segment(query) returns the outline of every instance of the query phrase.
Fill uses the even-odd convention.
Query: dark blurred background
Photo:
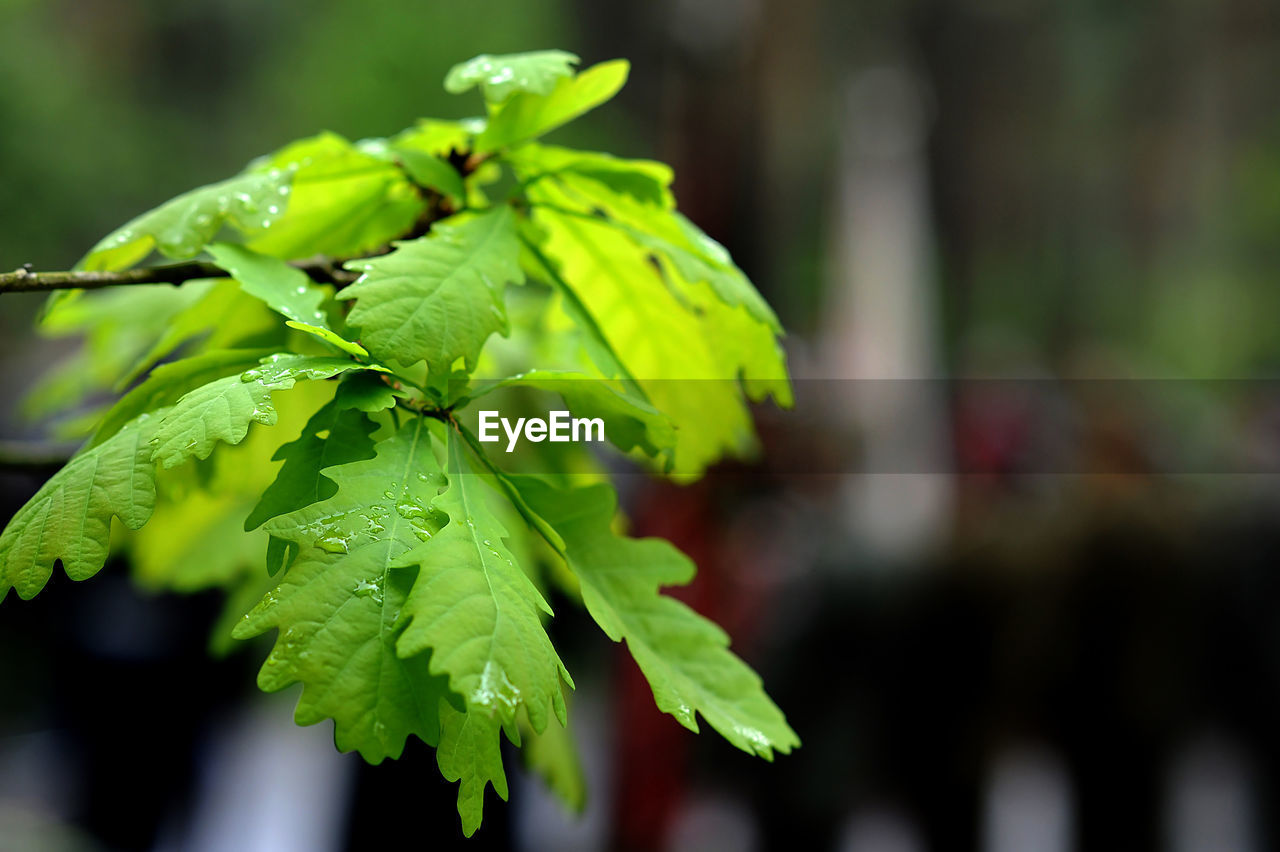
[[[580,686],[571,713],[590,784],[586,814],[567,817],[535,780],[519,776],[508,808],[489,798],[484,828],[465,848],[580,849],[1096,850],[1263,850],[1277,845],[1280,786],[1280,600],[1276,393],[1230,404],[1219,382],[1274,378],[1280,363],[1280,95],[1280,10],[1272,0],[731,0],[311,3],[234,1],[0,0],[0,268],[64,269],[111,227],[188,188],[225,177],[285,141],[327,128],[352,138],[390,134],[421,116],[463,117],[478,103],[442,93],[445,70],[470,55],[562,46],[592,61],[628,56],[633,78],[616,102],[559,133],[555,140],[671,162],[681,209],[727,246],[780,313],[795,376],[824,381],[803,431],[768,413],[763,464],[725,466],[694,486],[626,483],[637,532],[669,536],[700,563],[700,579],[680,595],[728,629],[805,742],[772,766],[738,753],[710,733],[694,738],[658,712],[634,664],[569,606],[555,636]],[[264,697],[252,687],[261,647],[215,661],[204,652],[218,597],[143,596],[116,564],[88,585],[57,577],[35,601],[0,605],[0,849],[327,849],[462,845],[452,798],[425,747],[378,768],[332,750],[328,725],[298,730],[289,719],[294,693]],[[39,437],[17,414],[17,398],[66,345],[29,332],[40,299],[6,295],[0,325],[5,437]],[[1149,414],[1136,390],[1150,380],[1197,381],[1174,419]],[[1228,469],[1152,452],[1168,436],[1216,451],[1248,448]],[[31,470],[0,475],[0,507],[7,518],[49,473]],[[854,462],[823,468],[772,464],[818,446],[848,449]],[[1066,455],[1041,464],[1037,437],[1047,422],[1073,424]],[[1010,397],[962,378],[993,378],[1067,390]],[[1072,392],[1098,378],[1134,383],[1101,395]]]

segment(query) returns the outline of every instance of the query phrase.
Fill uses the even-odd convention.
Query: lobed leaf
[[[264,341],[274,337],[274,343],[283,345],[284,339],[275,316],[257,299],[242,291],[236,281],[214,280],[201,297],[187,306],[168,323],[147,351],[135,360],[125,376],[117,382],[117,387],[125,387],[144,374],[156,364],[185,346],[188,354],[210,350],[214,351],[250,345],[265,345]]]
[[[416,572],[394,567],[408,551],[438,531],[443,521],[427,508],[443,480],[424,418],[416,417],[389,438],[377,444],[374,458],[328,468],[325,475],[338,485],[332,497],[269,521],[264,527],[271,536],[294,543],[299,553],[280,581],[233,631],[236,638],[246,639],[276,627],[281,632],[258,677],[259,686],[269,693],[299,682],[304,685],[294,718],[305,726],[331,717],[335,724],[335,742],[342,751],[356,750],[371,763],[400,756],[407,736],[414,734],[433,746],[440,740],[440,700],[449,696],[446,678],[432,675],[427,653],[403,659],[395,649],[401,612]]]
[[[468,401],[473,401],[500,387],[527,387],[559,394],[575,417],[601,418],[607,439],[623,452],[638,449],[650,456],[657,456],[676,445],[676,432],[671,419],[644,400],[631,393],[624,387],[607,380],[571,371],[534,370],[482,385],[468,395]]]
[[[800,742],[775,704],[765,695],[758,675],[728,649],[729,637],[717,626],[677,600],[659,594],[661,586],[685,584],[694,576],[694,564],[664,539],[628,539],[614,533],[611,527],[618,501],[607,484],[569,490],[556,489],[534,477],[521,477],[519,486],[529,503],[559,532],[566,544],[568,564],[581,584],[583,599],[590,614],[613,641],[624,641],[649,682],[659,709],[672,715],[684,726],[697,733],[697,713],[736,747],[771,760],[775,750],[787,753]]]
[[[251,423],[273,425],[276,421],[276,411],[270,400],[274,391],[291,388],[299,380],[329,378],[348,371],[374,368],[345,359],[287,354],[274,355],[262,360],[262,366],[211,382],[186,393],[162,417],[151,439],[154,459],[166,470],[191,458],[206,459],[219,441],[235,445],[244,438]]]
[[[481,347],[492,333],[507,330],[504,295],[506,283],[523,283],[513,212],[504,205],[479,214],[455,217],[435,225],[427,236],[402,243],[391,254],[358,263],[363,276],[338,294],[338,298],[357,300],[347,320],[360,329],[360,341],[377,359],[410,367],[425,360],[429,375],[448,374],[459,357],[473,369]]]
[[[651,160],[619,158],[605,153],[585,151],[537,143],[529,143],[510,152],[506,157],[526,184],[559,176],[572,176],[595,183],[613,193],[631,198],[640,203],[666,210],[674,209],[674,199],[669,188],[675,176],[671,167],[663,163]]]
[[[638,228],[624,226],[625,231],[638,243],[655,251],[664,257],[681,279],[690,284],[706,282],[722,302],[729,307],[743,306],[754,319],[776,334],[782,334],[781,325],[771,308],[742,272],[732,263],[726,250],[680,214],[673,211],[670,215],[686,238],[685,244]]]
[[[305,273],[278,258],[266,256],[241,245],[229,243],[214,243],[207,248],[214,262],[238,282],[243,291],[260,300],[273,310],[294,322],[328,329],[328,319],[320,307],[327,295]]]
[[[61,469],[14,515],[0,535],[0,601],[13,586],[21,598],[30,599],[44,587],[51,575],[55,562],[60,560],[67,575],[74,580],[88,579],[103,567],[109,550],[112,516],[118,517],[128,529],[139,529],[149,520],[155,504],[155,472],[148,443],[162,413],[140,415],[101,443],[80,452]]]
[[[581,309],[653,406],[679,424],[673,466],[679,473],[696,474],[726,452],[744,453],[754,445],[751,420],[737,385],[739,366],[721,359],[702,320],[668,289],[640,246],[607,224],[541,210],[534,213],[544,235],[543,251],[581,304]]]
[[[263,533],[245,535],[241,519],[254,502],[240,494],[193,489],[176,499],[159,499],[149,523],[134,535],[130,550],[133,580],[147,590],[189,593],[211,588],[234,588],[251,579],[256,581],[261,573],[261,559],[266,537]],[[246,608],[256,602],[256,598],[245,602]]]
[[[162,365],[153,370],[146,380],[134,388],[122,398],[106,413],[90,442],[91,447],[101,443],[115,434],[126,424],[143,413],[170,406],[192,390],[233,373],[238,374],[258,363],[271,352],[260,350],[218,350]]]
[[[573,76],[573,66],[580,61],[578,56],[562,50],[545,50],[502,55],[482,54],[452,67],[445,78],[444,87],[449,93],[459,94],[479,85],[483,89],[486,101],[492,104],[499,104],[516,92],[527,92],[539,95],[549,95],[560,79]]]
[[[129,287],[95,291],[60,291],[61,294],[75,293],[81,297],[62,302],[41,321],[41,334],[56,337],[78,334],[85,336],[80,349],[61,361],[48,373],[40,378],[21,404],[23,416],[34,418],[67,411],[76,407],[95,394],[109,391],[128,379],[136,363],[190,306],[205,295],[212,283],[195,281],[176,288],[154,287]]]
[[[393,148],[392,151],[414,182],[421,186],[434,190],[454,200],[457,205],[465,202],[467,193],[462,175],[449,163],[439,157],[411,148]]]
[[[117,270],[131,267],[146,257],[153,249],[170,258],[183,259],[194,257],[210,242],[225,224],[246,232],[268,228],[283,216],[293,176],[292,169],[279,167],[245,174],[183,194],[136,218],[99,241],[79,263],[76,268],[88,270]]]
[[[299,438],[280,447],[271,459],[284,461],[271,485],[267,487],[243,524],[244,531],[254,530],[269,520],[333,497],[337,491],[337,484],[322,472],[327,468],[375,457],[372,436],[375,425],[359,407],[365,403],[365,391],[348,382],[342,385],[333,399],[317,411],[305,425]],[[273,574],[288,561],[287,549],[275,538],[268,553],[268,571]]]
[[[451,782],[460,782],[457,807],[465,837],[471,837],[482,823],[484,792],[489,783],[504,801],[508,799],[508,788],[501,758],[498,719],[480,710],[474,709],[463,712],[442,701],[439,710],[441,731],[437,757],[438,766],[444,778]]]
[[[397,134],[386,141],[390,148],[398,151],[407,150],[416,150],[438,157],[445,157],[455,151],[461,152],[468,149],[470,138],[483,129],[484,123],[483,119],[472,119],[457,121],[447,121],[435,119],[419,119],[413,126]]]
[[[284,259],[304,258],[319,254],[337,258],[361,256],[408,232],[427,206],[403,172],[393,164],[363,151],[335,133],[325,133],[290,144],[255,167],[261,171],[286,168],[295,171],[287,214],[268,226],[249,233],[246,245],[256,252]]]
[[[540,136],[578,117],[612,98],[621,89],[627,78],[630,64],[624,60],[612,60],[591,67],[573,77],[560,79],[550,93],[543,95],[530,92],[517,93],[504,102],[492,115],[486,127],[476,140],[475,151],[482,153],[507,148]]]
[[[512,723],[523,706],[536,732],[546,728],[549,704],[563,724],[565,709],[559,678],[573,684],[541,623],[540,613],[551,615],[551,609],[502,541],[509,534],[489,505],[490,490],[470,467],[464,440],[452,431],[446,439],[448,487],[432,500],[429,507],[448,516],[447,525],[398,560],[397,565],[419,565],[418,577],[403,608],[402,620],[406,626],[396,645],[402,657],[432,649],[432,672],[448,674],[452,690],[463,696],[469,709]]]

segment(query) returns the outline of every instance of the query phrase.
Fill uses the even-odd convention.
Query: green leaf
[[[635,227],[626,227],[627,233],[637,242],[660,253],[667,259],[681,278],[688,283],[706,282],[723,303],[731,307],[743,306],[751,316],[776,334],[781,334],[782,328],[775,314],[744,274],[733,264],[724,248],[681,215],[673,212],[671,215],[688,240],[686,246]]]
[[[741,382],[748,398],[758,403],[771,396],[781,407],[788,408],[793,405],[793,395],[784,352],[772,329],[756,320],[744,306],[731,307],[704,291],[691,293],[691,298],[709,329],[709,343],[722,363],[738,365]]]
[[[327,317],[320,307],[326,296],[325,292],[311,281],[305,273],[280,259],[260,254],[244,246],[230,243],[215,243],[207,247],[214,263],[229,273],[240,285],[243,291],[260,300],[273,310],[294,322],[328,329]]]
[[[274,584],[274,578],[261,572],[260,565],[255,563],[256,570],[225,588],[225,594],[217,616],[210,628],[207,645],[209,655],[216,660],[221,660],[244,648],[244,643],[236,640],[232,632],[243,619],[244,613],[252,608]]]
[[[701,255],[659,238],[632,232],[635,242],[658,249],[665,260],[666,273],[708,327],[708,340],[720,363],[737,365],[748,398],[758,402],[771,395],[780,406],[789,407],[793,401],[785,354],[778,340],[782,330],[775,315],[747,278],[732,264],[723,248],[676,213],[677,222],[693,240],[700,240],[706,253]]]
[[[672,420],[645,401],[628,392],[626,388],[607,380],[568,371],[535,370],[486,384],[469,394],[468,399],[473,401],[498,388],[516,386],[533,388],[559,394],[575,417],[602,418],[607,439],[624,452],[637,448],[651,456],[656,456],[675,445],[676,433]]]
[[[460,782],[457,806],[465,836],[471,837],[481,824],[485,788],[490,782],[503,801],[508,799],[508,788],[501,757],[498,719],[479,710],[459,711],[442,700],[440,704],[440,741],[437,753],[438,766],[444,778],[451,782]]]
[[[471,136],[483,129],[483,120],[444,121],[433,119],[420,119],[415,125],[393,136],[387,143],[394,150],[415,150],[439,157],[445,157],[453,151],[464,151],[468,149]]]
[[[131,221],[101,240],[78,264],[76,268],[88,270],[117,270],[130,267],[142,260],[154,249],[170,258],[183,259],[194,257],[210,242],[225,224],[246,232],[268,228],[284,214],[293,175],[289,168],[271,168],[261,172],[243,174],[225,181],[190,191]]]
[[[612,98],[626,81],[630,65],[624,60],[615,60],[595,65],[571,78],[560,79],[550,94],[543,95],[526,92],[515,94],[498,109],[476,141],[476,151],[483,152],[498,150],[542,135],[578,117]]]
[[[362,387],[347,381],[341,385],[334,399],[317,411],[304,427],[299,438],[279,448],[271,459],[284,461],[274,481],[266,489],[243,525],[244,531],[253,530],[272,518],[298,510],[331,497],[336,493],[337,485],[322,473],[325,468],[374,457],[374,443],[370,436],[377,427],[359,407],[368,403],[367,393]],[[268,543],[267,560],[268,573],[273,575],[295,558],[297,548],[279,539],[271,538]]]
[[[358,358],[367,358],[370,354],[359,344],[344,338],[327,328],[315,326],[305,323],[288,320],[286,326],[299,330],[317,337],[342,351]]]
[[[214,381],[188,392],[162,417],[153,437],[154,459],[165,469],[172,468],[192,457],[203,459],[208,457],[218,442],[237,444],[244,438],[251,423],[274,425],[277,413],[271,402],[271,392],[291,388],[297,380],[329,378],[348,371],[373,368],[345,359],[287,354],[277,354],[264,359],[261,367]]]
[[[690,560],[662,539],[630,539],[616,535],[611,527],[617,504],[613,490],[605,484],[570,490],[556,489],[532,477],[521,477],[519,486],[530,504],[559,531],[566,544],[569,565],[580,582],[585,607],[607,635],[615,641],[624,641],[650,684],[659,710],[673,715],[683,726],[697,732],[697,713],[736,747],[771,760],[775,750],[787,753],[800,742],[783,714],[764,692],[758,675],[728,649],[729,638],[720,628],[680,602],[659,593],[662,586],[687,584],[696,572]]]
[[[294,142],[256,166],[259,170],[296,169],[286,215],[266,228],[251,233],[246,245],[259,253],[287,259],[303,258],[318,254],[337,258],[363,255],[408,232],[427,206],[403,172],[396,165],[361,151],[344,138],[330,132]]]
[[[249,369],[271,353],[261,350],[219,350],[162,365],[153,370],[146,380],[123,397],[107,412],[89,444],[90,447],[100,444],[115,434],[126,424],[145,412],[172,405],[189,392],[220,378]]]
[[[343,379],[339,391],[345,404],[352,408],[371,414],[394,407],[397,403],[397,398],[404,397],[404,392],[397,390],[384,381],[381,371],[351,373]]]
[[[482,345],[493,332],[507,330],[504,295],[506,283],[523,283],[513,213],[508,206],[499,206],[478,215],[457,216],[435,225],[427,236],[402,243],[391,254],[350,265],[363,271],[361,278],[338,294],[339,299],[357,299],[347,321],[360,329],[360,341],[378,360],[410,366],[426,360],[429,375],[446,374],[460,357],[473,369]]]
[[[139,357],[146,353],[187,308],[206,294],[212,283],[195,281],[180,287],[126,287],[95,291],[60,291],[79,294],[79,298],[63,302],[41,321],[40,334],[57,338],[77,334],[86,337],[80,349],[59,363],[39,381],[22,403],[23,414],[28,417],[41,417],[77,406],[92,394],[112,389],[126,377]]]
[[[606,221],[623,231],[633,240],[663,257],[686,286],[706,282],[723,303],[731,307],[744,306],[754,319],[776,334],[783,333],[777,317],[749,280],[733,262],[727,250],[672,207],[669,197],[637,190],[625,182],[602,179],[601,173],[572,168],[574,151],[531,144],[511,159],[517,172],[525,182],[552,181],[555,187],[535,186],[530,194],[537,200],[567,206],[569,214]],[[619,161],[631,167],[634,175],[650,174],[641,168],[644,161]]]
[[[212,282],[203,296],[174,316],[148,350],[134,361],[127,373],[117,384],[118,388],[126,387],[157,363],[184,346],[189,346],[188,354],[202,350],[216,350],[263,344],[274,335],[276,343],[282,343],[284,339],[275,316],[257,299],[242,291],[236,282],[224,279]]]
[[[564,543],[557,532],[529,506],[509,475],[493,464],[476,438],[465,426],[458,424],[458,431],[487,470],[499,487],[526,522],[530,528],[537,532],[553,549],[557,553],[563,555],[565,551]]]
[[[244,580],[261,574],[261,556],[266,539],[263,533],[245,535],[240,521],[253,502],[238,494],[214,494],[195,488],[175,499],[159,500],[149,523],[135,534],[130,550],[133,580],[148,591],[166,590],[189,593],[211,588],[239,586]],[[256,602],[256,598],[246,602],[246,608]]]
[[[572,176],[598,184],[613,193],[630,197],[642,204],[651,205],[668,211],[674,207],[674,200],[669,188],[674,177],[672,169],[664,163],[650,160],[618,158],[608,154],[534,143],[519,147],[505,158],[513,164],[523,181],[532,182],[558,176]]]
[[[58,338],[73,335],[99,332],[106,328],[119,332],[145,332],[145,336],[152,337],[169,323],[173,316],[199,299],[212,285],[212,281],[190,281],[179,287],[129,287],[59,291],[76,297],[61,303],[51,310],[46,309],[40,317],[38,331],[43,336]]]
[[[543,229],[531,238],[545,234],[543,248],[549,261],[558,265],[558,275],[581,303],[582,310],[653,406],[679,424],[673,469],[682,474],[696,474],[726,452],[744,453],[754,445],[751,420],[738,386],[739,364],[724,361],[713,344],[711,328],[667,287],[642,248],[609,224],[537,209],[536,219]]]
[[[407,624],[396,646],[403,657],[432,649],[432,672],[449,674],[451,689],[464,696],[469,708],[493,715],[509,725],[523,705],[536,732],[545,729],[550,704],[563,725],[565,709],[559,678],[573,684],[542,625],[540,613],[551,615],[551,608],[513,558],[503,539],[509,534],[489,505],[493,494],[469,465],[464,440],[451,431],[447,439],[448,487],[430,503],[430,508],[448,515],[448,524],[395,564],[421,566],[401,618]],[[410,506],[405,510],[424,513],[427,508]]]
[[[281,446],[271,460],[284,462],[276,476],[244,523],[244,530],[253,530],[272,518],[302,509],[314,503],[331,498],[337,491],[337,485],[322,473],[325,469],[374,457],[374,443],[371,436],[376,427],[366,414],[351,407],[340,388],[335,398],[316,412],[306,424],[298,438]]]
[[[577,328],[580,343],[591,362],[604,376],[621,380],[629,391],[639,398],[648,399],[647,394],[619,357],[600,326],[572,287],[564,280],[556,266],[540,249],[537,242],[546,240],[546,234],[539,229],[536,223],[526,222],[520,235],[522,247],[526,250],[522,257],[534,279],[546,280],[562,300],[557,305],[571,325]]]
[[[30,599],[44,587],[52,573],[54,562],[60,559],[68,576],[77,581],[89,578],[102,568],[109,550],[112,516],[118,517],[128,529],[139,529],[150,519],[155,503],[155,472],[148,443],[160,414],[139,416],[102,443],[77,454],[16,513],[0,535],[0,601],[6,596],[9,588],[14,587],[22,599]]]
[[[485,99],[490,103],[500,103],[516,92],[528,92],[540,95],[550,95],[558,80],[573,76],[573,66],[580,61],[578,56],[561,50],[547,50],[501,55],[482,54],[452,67],[445,78],[444,87],[449,93],[460,94],[478,85],[483,89]]]
[[[409,148],[393,148],[394,153],[415,183],[436,191],[455,200],[459,204],[466,200],[466,188],[462,177],[456,169],[447,162],[435,156]]]
[[[566,808],[575,813],[582,813],[586,802],[586,781],[577,748],[568,729],[558,725],[548,725],[544,732],[539,734],[526,730],[522,749],[527,768],[541,777],[547,786]]]
[[[299,682],[304,686],[294,717],[303,726],[333,717],[336,743],[342,751],[357,750],[372,764],[401,755],[406,738],[413,733],[432,746],[439,741],[440,701],[448,696],[446,678],[431,675],[427,653],[405,659],[396,654],[397,621],[416,572],[393,567],[405,553],[438,530],[442,521],[429,511],[416,514],[397,507],[426,507],[443,480],[424,418],[416,417],[377,446],[375,458],[329,468],[326,475],[339,486],[333,497],[266,523],[268,534],[294,543],[300,551],[277,587],[267,594],[234,631],[241,640],[278,627],[279,639],[258,676],[259,686],[269,693]]]

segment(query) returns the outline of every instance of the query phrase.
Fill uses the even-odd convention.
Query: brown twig
[[[68,289],[94,289],[124,285],[165,284],[178,285],[192,280],[224,278],[229,277],[224,270],[212,263],[201,261],[190,261],[182,263],[117,271],[72,271],[38,272],[26,266],[9,273],[0,273],[0,294],[16,292],[45,292]],[[293,263],[295,267],[307,274],[312,280],[341,287],[354,281],[359,273],[343,269],[340,262],[329,258],[319,257]]]

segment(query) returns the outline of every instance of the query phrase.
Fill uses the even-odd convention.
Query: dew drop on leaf
[[[338,535],[331,535],[320,538],[316,542],[316,546],[327,553],[338,554],[344,554],[348,552],[348,542],[346,538]]]

